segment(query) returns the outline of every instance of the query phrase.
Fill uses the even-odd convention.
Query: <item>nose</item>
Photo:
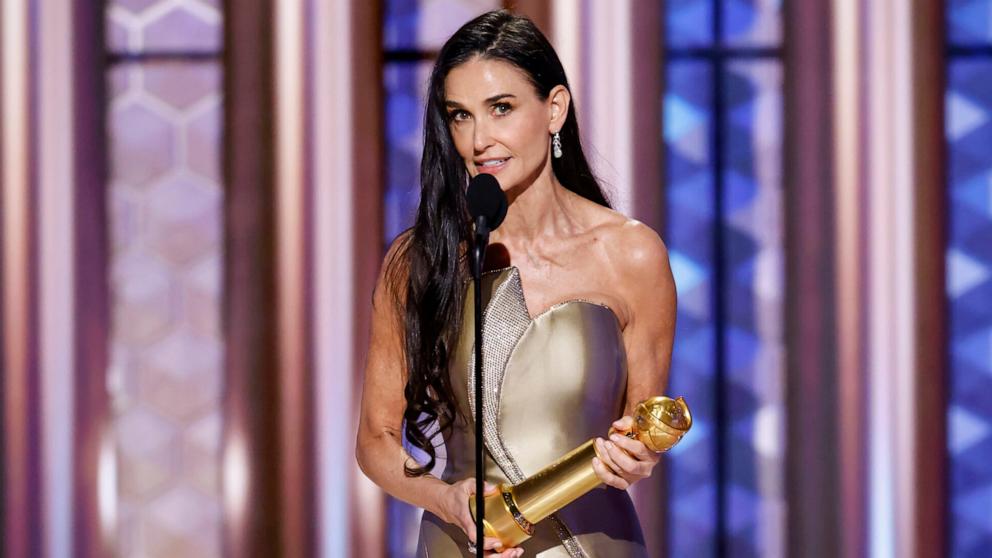
[[[477,122],[474,127],[473,134],[473,145],[475,153],[478,154],[484,153],[493,143],[492,137],[487,124],[481,122]]]

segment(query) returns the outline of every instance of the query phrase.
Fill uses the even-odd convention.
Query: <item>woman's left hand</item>
[[[634,483],[651,475],[653,469],[660,459],[660,455],[650,450],[639,440],[628,438],[620,433],[630,431],[635,423],[631,416],[625,416],[613,423],[613,428],[618,431],[610,436],[608,440],[597,438],[595,442],[598,455],[603,458],[593,458],[593,467],[598,476],[603,483],[622,490],[626,490]]]

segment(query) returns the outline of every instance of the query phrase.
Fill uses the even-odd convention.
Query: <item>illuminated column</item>
[[[848,551],[868,552],[872,556],[941,556],[944,549],[944,440],[944,371],[943,156],[943,85],[941,61],[942,37],[940,1],[916,2],[837,0],[832,4],[835,153],[834,175],[836,214],[838,347],[841,399],[839,421],[843,425],[857,416],[859,425],[846,424],[847,433],[865,427],[866,476],[845,487],[863,486],[868,510],[853,517],[867,526],[843,547]],[[858,450],[847,439],[842,446],[846,467]],[[864,402],[852,407],[852,399]]]
[[[226,555],[383,556],[382,494],[358,471],[354,448],[361,375],[368,332],[371,295],[381,257],[380,192],[381,115],[378,17],[376,3],[268,3],[259,1],[242,4],[228,14],[227,39],[228,105],[227,200],[227,384],[224,439],[225,547]]]
[[[106,403],[105,378],[108,329],[103,181],[102,104],[101,57],[97,6],[85,1],[74,5],[48,0],[36,2],[13,0],[0,7],[0,98],[0,161],[2,192],[2,243],[0,305],[2,310],[3,430],[3,501],[2,552],[10,556],[107,556],[114,518],[100,495],[114,491],[112,469],[107,467]]]
[[[379,15],[376,3],[315,2],[313,29],[313,126],[310,149],[313,157],[314,280],[314,325],[316,380],[316,460],[320,530],[318,546],[320,556],[385,556],[386,541],[383,492],[357,468],[354,450],[365,357],[369,336],[372,292],[378,273],[383,246],[382,223],[383,137]]]
[[[576,103],[586,154],[594,171],[605,183],[618,210],[655,228],[662,231],[662,170],[661,99],[663,70],[660,2],[611,2],[551,0],[551,38],[566,70]]]
[[[36,208],[34,199],[36,192],[31,162],[33,133],[30,118],[33,92],[31,50],[27,47],[33,30],[29,18],[29,1],[3,2],[0,33],[2,61],[0,76],[2,83],[2,155],[3,233],[2,272],[4,417],[3,456],[4,509],[17,511],[4,514],[3,548],[6,555],[21,556],[42,552],[42,531],[43,519],[40,499],[35,496],[43,493],[37,456],[40,449],[39,429],[40,411],[36,380],[39,372],[37,346],[38,309],[34,303],[33,291],[38,280],[34,256],[38,239],[32,228]]]

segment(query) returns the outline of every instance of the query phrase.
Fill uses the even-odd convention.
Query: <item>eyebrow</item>
[[[505,98],[517,98],[512,94],[505,93],[501,94],[498,94],[485,99],[484,103],[489,104]],[[449,107],[462,107],[461,103],[449,100],[445,100],[445,105]]]

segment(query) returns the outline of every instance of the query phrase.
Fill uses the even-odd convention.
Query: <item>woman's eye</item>
[[[494,105],[496,113],[501,115],[505,114],[509,112],[511,108],[510,104],[506,103],[498,103]]]
[[[457,110],[449,112],[449,119],[453,121],[461,121],[467,119],[467,113],[462,110]]]

